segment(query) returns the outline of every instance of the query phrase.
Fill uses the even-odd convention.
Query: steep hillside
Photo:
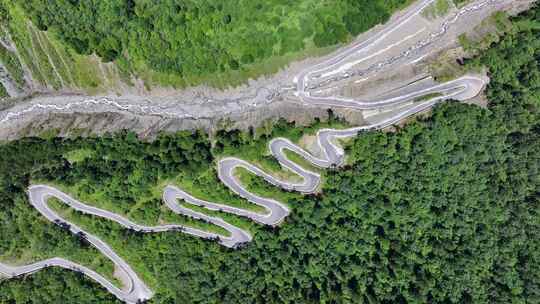
[[[114,222],[66,211],[79,224],[104,239],[133,266],[156,292],[154,303],[514,303],[540,303],[540,173],[540,67],[537,62],[540,55],[540,12],[538,8],[511,20],[512,26],[500,41],[492,44],[477,57],[466,61],[465,66],[484,66],[490,70],[491,82],[487,90],[490,103],[487,109],[456,103],[447,103],[436,108],[431,117],[417,120],[393,132],[365,132],[348,145],[349,165],[343,169],[324,171],[324,184],[321,195],[301,196],[292,192],[283,192],[252,176],[245,184],[256,193],[288,203],[292,211],[285,224],[275,229],[259,227],[239,218],[235,222],[254,230],[255,238],[245,249],[233,251],[182,233],[143,234],[129,233]],[[179,183],[183,180],[202,195],[231,204],[228,198],[235,197],[216,180],[215,160],[231,153],[269,164],[268,156],[263,154],[267,142],[279,135],[295,140],[323,126],[302,130],[284,124],[247,133],[235,131],[217,133],[213,147],[207,135],[188,132],[164,135],[154,142],[143,142],[128,133],[99,138],[47,139],[25,139],[0,145],[0,192],[0,260],[25,262],[57,254],[69,257],[107,274],[114,268],[71,234],[45,221],[30,205],[25,192],[30,182],[39,181],[65,185],[85,201],[124,214],[140,223],[167,219],[161,200],[161,186],[173,179]],[[119,303],[99,286],[70,272],[51,269],[22,279],[0,282],[0,303]]]
[[[1,97],[21,97],[36,93],[63,92],[83,92],[92,93],[120,89],[126,85],[122,83],[120,74],[114,64],[104,64],[97,56],[83,56],[78,54],[71,48],[65,45],[52,33],[38,30],[26,16],[24,11],[15,3],[5,0],[0,0],[1,21],[0,42],[0,74],[2,86]],[[125,78],[123,82],[128,83],[129,78]]]
[[[140,87],[136,92],[159,87],[182,88],[188,86],[203,84],[221,88],[243,83],[248,79],[274,73],[292,61],[308,56],[328,52],[338,44],[349,41],[359,33],[387,20],[392,12],[407,5],[410,0],[375,1],[371,0],[355,1],[346,0],[328,1],[301,0],[296,2],[282,1],[241,1],[237,3],[216,0],[206,1],[185,1],[181,5],[173,1],[154,2],[121,0],[113,1],[45,1],[41,0],[23,1],[0,0],[0,9],[2,13],[1,57],[2,96],[20,97],[37,92],[125,93],[126,89]]]

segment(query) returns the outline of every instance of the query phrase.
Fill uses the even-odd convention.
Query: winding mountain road
[[[235,193],[253,203],[263,207],[265,211],[261,213],[197,199],[173,185],[165,187],[163,194],[163,201],[169,209],[176,213],[209,222],[228,231],[229,235],[225,236],[186,226],[173,224],[154,226],[143,226],[115,213],[88,205],[77,200],[53,187],[45,185],[34,185],[28,188],[29,202],[48,220],[85,239],[111,261],[115,266],[124,286],[120,289],[103,276],[88,268],[68,260],[60,258],[54,258],[23,266],[13,266],[0,263],[0,275],[11,278],[35,272],[47,267],[55,266],[76,271],[84,274],[104,287],[122,301],[129,303],[137,303],[151,298],[153,293],[126,261],[119,256],[102,240],[63,218],[50,208],[46,201],[53,196],[77,211],[112,221],[126,228],[143,233],[156,233],[170,231],[178,231],[206,239],[215,239],[222,245],[233,248],[252,240],[250,233],[226,222],[218,217],[212,217],[183,206],[183,203],[191,204],[211,210],[216,210],[248,218],[258,223],[275,226],[281,223],[290,212],[286,205],[271,198],[260,197],[248,191],[233,174],[237,168],[243,168],[272,184],[283,189],[305,193],[314,193],[319,186],[322,177],[317,173],[308,170],[286,157],[285,150],[292,151],[319,168],[328,168],[342,165],[345,159],[344,151],[337,142],[340,139],[354,136],[363,131],[382,129],[391,126],[412,115],[427,110],[443,100],[465,100],[475,96],[485,87],[486,79],[480,76],[469,75],[441,84],[396,97],[372,101],[362,101],[334,96],[330,97],[312,96],[310,83],[320,80],[321,73],[331,74],[344,64],[349,56],[369,53],[372,48],[388,34],[399,29],[402,24],[419,13],[435,0],[418,1],[407,13],[366,41],[355,44],[330,59],[303,72],[296,79],[296,95],[305,103],[357,109],[378,109],[388,107],[398,107],[390,116],[373,124],[341,130],[331,129],[322,129],[317,132],[317,148],[319,153],[312,153],[284,138],[273,139],[269,144],[270,152],[284,168],[293,172],[301,177],[301,181],[296,183],[279,179],[256,166],[238,158],[230,157],[222,159],[218,162],[218,175],[220,180]],[[471,11],[474,6],[466,6],[462,11]],[[488,0],[480,3],[487,5],[497,0]],[[438,96],[425,100],[420,98],[434,95]],[[18,115],[12,114],[12,119]]]

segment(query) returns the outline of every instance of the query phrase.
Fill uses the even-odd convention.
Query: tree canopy
[[[378,23],[384,22],[394,10],[404,5],[407,0],[343,0],[329,1],[307,0],[294,1],[274,0],[253,0],[227,1],[219,0],[189,1],[167,0],[163,1],[131,0],[51,1],[47,0],[18,1],[40,29],[54,31],[63,40],[81,54],[97,54],[105,61],[117,61],[122,68],[138,73],[144,73],[147,69],[188,78],[203,78],[211,74],[241,69],[255,62],[264,62],[269,58],[301,51],[308,47],[324,47],[343,42]]]
[[[288,197],[291,214],[278,229],[255,227],[255,240],[242,250],[229,250],[214,243],[176,233],[133,236],[111,223],[83,216],[79,219],[82,225],[103,238],[128,261],[157,292],[154,303],[540,303],[540,112],[540,26],[530,26],[540,19],[540,8],[512,19],[514,26],[499,42],[466,63],[471,66],[484,65],[489,68],[491,79],[487,92],[490,102],[489,109],[449,102],[435,108],[431,117],[417,120],[393,132],[369,132],[359,135],[347,149],[350,160],[348,167],[326,172],[322,195]],[[143,142],[128,133],[97,139],[26,139],[0,145],[0,236],[1,256],[15,257],[32,250],[70,248],[85,262],[88,249],[78,249],[77,243],[51,224],[41,221],[26,199],[25,190],[30,180],[45,179],[52,182],[87,183],[91,190],[108,190],[126,209],[134,192],[176,171],[192,172],[194,180],[204,178],[200,170],[233,146],[239,148],[260,143],[254,135],[223,131],[214,142],[220,143],[212,150],[209,138],[202,133],[166,135],[151,143]],[[0,303],[50,303],[62,300],[80,303],[112,303],[116,301],[95,284],[66,271],[50,270],[23,279],[0,282]]]

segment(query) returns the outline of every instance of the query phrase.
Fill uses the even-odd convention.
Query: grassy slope
[[[9,19],[2,22],[2,28],[6,30],[17,47],[19,57],[3,48],[0,50],[0,57],[3,62],[7,62],[10,74],[22,88],[23,78],[23,70],[21,64],[28,67],[36,86],[48,90],[82,90],[92,94],[117,89],[122,77],[115,66],[103,64],[96,56],[83,56],[78,54],[59,40],[53,33],[40,31],[32,24],[24,12],[15,1],[0,0],[0,6],[6,10]],[[125,79],[125,83],[129,83],[129,79]]]
[[[318,56],[326,54],[334,50],[336,46],[316,47],[312,37],[304,40],[305,46],[300,50],[289,51],[283,54],[278,50],[285,47],[278,45],[271,56],[245,65],[240,69],[236,70],[231,69],[198,75],[189,75],[181,77],[172,73],[159,72],[149,68],[148,63],[141,59],[131,62],[122,57],[114,62],[105,65],[100,63],[100,59],[94,56],[77,55],[75,51],[59,40],[53,32],[40,32],[31,24],[26,14],[16,1],[0,0],[0,5],[6,7],[11,19],[8,26],[21,54],[23,61],[30,69],[37,83],[54,90],[63,89],[79,89],[92,94],[108,91],[119,91],[124,84],[132,85],[132,75],[136,75],[144,81],[147,88],[162,86],[184,87],[203,83],[220,88],[239,85],[243,83],[248,79],[274,73],[291,62],[311,56]],[[311,18],[306,12],[313,6],[308,0],[305,8],[293,13],[285,19],[281,21],[283,26],[297,27],[314,26],[312,23],[302,24]],[[400,1],[393,2],[402,3],[402,8],[412,1]],[[238,48],[236,56],[240,57],[242,49]],[[349,35],[347,40],[354,38]]]

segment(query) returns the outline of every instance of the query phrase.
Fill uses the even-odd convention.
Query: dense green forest
[[[136,73],[143,77],[149,69],[158,72],[160,83],[197,83],[217,74],[240,70],[250,70],[259,74],[269,67],[275,68],[276,63],[282,64],[287,62],[276,59],[308,49],[320,48],[344,42],[361,32],[387,20],[393,11],[407,4],[409,0],[336,0],[330,1],[308,0],[291,1],[279,0],[254,0],[228,1],[218,0],[190,1],[102,0],[82,1],[18,0],[19,4],[24,8],[34,23],[40,30],[50,30],[81,54],[97,53],[105,61],[115,61],[123,70]]]
[[[478,57],[467,60],[467,66],[488,66],[491,79],[487,92],[490,102],[489,109],[455,103],[446,103],[436,107],[431,117],[417,120],[394,132],[372,132],[361,134],[348,147],[349,165],[343,169],[327,171],[322,194],[311,196],[282,193],[279,199],[286,199],[293,212],[281,227],[273,230],[244,222],[255,235],[254,241],[242,250],[229,250],[214,243],[176,233],[146,235],[130,234],[114,224],[84,216],[72,215],[87,229],[105,240],[141,274],[157,293],[151,303],[540,303],[540,26],[540,9],[536,8],[512,20],[514,25],[505,36]],[[25,139],[0,145],[0,236],[0,257],[5,261],[28,256],[28,252],[66,255],[107,272],[111,269],[92,249],[81,246],[75,238],[41,218],[30,206],[24,192],[30,181],[44,180],[75,189],[80,196],[97,194],[108,197],[108,206],[140,220],[160,212],[158,200],[148,200],[141,210],[137,196],[152,197],[153,189],[164,180],[193,181],[193,187],[218,191],[222,197],[233,196],[216,181],[212,161],[239,148],[250,160],[270,137],[290,134],[293,139],[314,129],[289,129],[289,125],[280,122],[273,131],[221,132],[212,138],[202,133],[183,133],[164,135],[153,142],[141,142],[133,134],[125,133],[102,138],[76,139]],[[116,299],[95,284],[67,271],[47,270],[23,279],[0,282],[0,303],[117,303]],[[258,162],[270,168],[276,164],[262,155]],[[252,185],[260,191],[278,191],[262,185],[256,180]]]

